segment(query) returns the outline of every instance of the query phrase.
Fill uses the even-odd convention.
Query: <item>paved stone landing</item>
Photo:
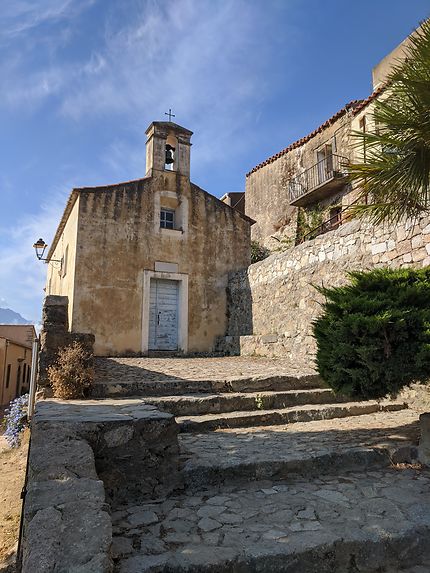
[[[239,356],[235,357],[172,358],[117,358],[113,357],[101,358],[96,358],[97,370],[101,377],[115,378],[119,375],[123,376],[126,371],[132,377],[134,368],[147,370],[144,377],[148,380],[156,380],[174,378],[178,378],[186,380],[203,380],[207,379],[214,380],[235,378],[239,376],[248,377],[289,374],[315,374],[315,370],[310,368],[305,371],[301,368],[297,368],[289,359],[268,359],[260,357],[250,357]],[[141,373],[137,372],[140,378]]]
[[[272,390],[292,390],[296,388],[323,386],[314,369],[299,369],[288,360],[245,357],[215,357],[213,358],[99,358],[95,359],[96,379],[93,389],[93,396],[98,397],[128,395],[165,396],[197,392],[234,392]]]
[[[311,481],[298,479],[294,483],[263,481],[248,483],[246,487],[233,485],[220,488],[205,488],[193,495],[179,495],[138,505],[123,507],[113,514],[113,555],[118,573],[141,573],[149,571],[215,571],[219,572],[272,571],[335,573],[358,572],[396,572],[412,564],[418,566],[424,558],[429,558],[429,543],[424,534],[430,534],[430,470],[392,469],[378,471],[352,472],[339,476],[327,476]]]

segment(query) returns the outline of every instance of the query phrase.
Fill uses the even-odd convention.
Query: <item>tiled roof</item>
[[[282,156],[293,150],[301,146],[330,126],[347,112],[351,111],[355,114],[364,107],[382,91],[382,90],[375,92],[365,100],[354,100],[348,103],[340,110],[308,135],[294,142],[287,147],[256,166],[252,170],[245,175],[247,177],[264,166],[265,166],[275,161]]]

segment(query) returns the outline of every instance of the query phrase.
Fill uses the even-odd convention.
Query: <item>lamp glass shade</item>
[[[47,246],[43,239],[40,238],[33,246],[34,247],[36,251],[36,255],[39,257],[42,256],[44,251]]]

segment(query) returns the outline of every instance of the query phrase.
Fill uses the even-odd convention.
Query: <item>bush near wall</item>
[[[261,261],[268,257],[270,254],[270,250],[257,242],[258,241],[251,241],[251,264]]]
[[[349,272],[351,282],[347,286],[332,288],[316,287],[327,298],[323,306],[323,313],[314,323],[314,332],[317,342],[317,355],[316,360],[318,371],[327,384],[336,392],[363,399],[381,398],[389,394],[395,394],[402,388],[414,382],[426,382],[430,377],[430,266],[420,270],[406,269],[376,269],[369,272]]]

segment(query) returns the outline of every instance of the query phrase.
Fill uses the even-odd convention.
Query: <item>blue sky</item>
[[[39,236],[50,242],[70,191],[75,186],[106,184],[145,176],[145,130],[151,121],[165,119],[164,112],[172,107],[178,123],[193,131],[192,180],[215,195],[244,189],[245,175],[253,166],[315,128],[348,101],[368,96],[371,90],[371,68],[430,14],[429,0],[363,0],[359,3],[329,0],[1,0],[0,17],[0,307],[10,307],[32,320],[39,320],[46,266],[35,259],[32,244]]]

